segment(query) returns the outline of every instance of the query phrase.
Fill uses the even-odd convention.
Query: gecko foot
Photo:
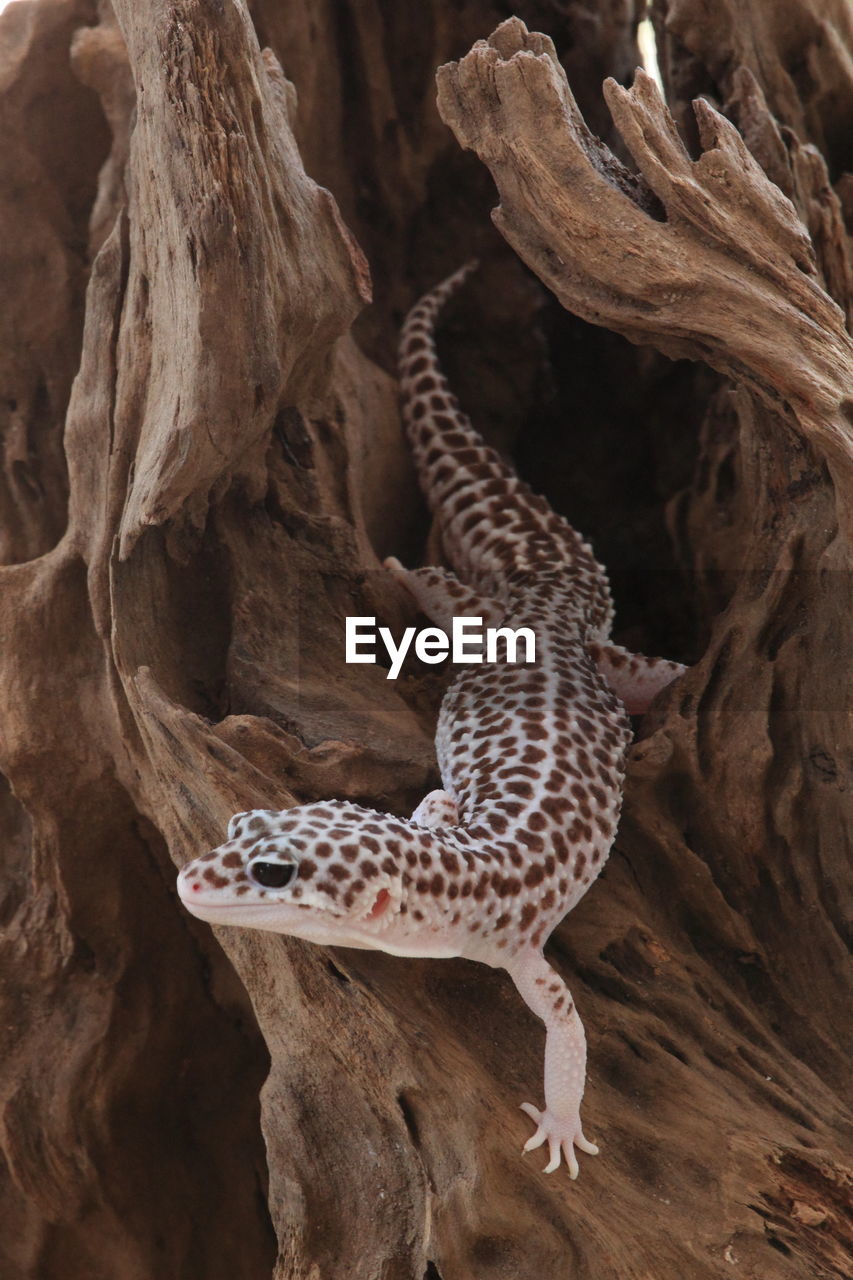
[[[570,1177],[575,1180],[580,1172],[574,1149],[575,1145],[587,1154],[598,1155],[599,1148],[584,1137],[579,1117],[557,1117],[547,1110],[542,1111],[528,1103],[523,1103],[520,1108],[538,1124],[536,1131],[523,1148],[524,1153],[537,1148],[547,1140],[549,1148],[550,1161],[543,1171],[547,1173],[555,1171],[561,1164],[561,1154],[565,1158]]]

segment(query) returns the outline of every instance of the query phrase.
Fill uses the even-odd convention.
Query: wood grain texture
[[[849,249],[849,18],[841,2],[655,3],[669,107],[635,66],[632,2],[519,4],[520,23],[498,5],[178,0],[23,0],[0,16],[0,151],[14,191],[3,203],[0,518],[0,861],[0,1271],[6,1278],[369,1280],[686,1280],[840,1280],[851,1272],[849,925],[852,762],[846,665],[852,642]],[[503,975],[460,961],[406,961],[367,952],[334,952],[251,931],[211,931],[179,910],[173,870],[219,840],[231,812],[337,795],[403,814],[436,782],[431,731],[445,676],[413,667],[401,682],[343,662],[344,616],[375,613],[390,627],[414,621],[405,598],[379,567],[384,554],[417,561],[429,534],[399,426],[392,355],[401,315],[417,294],[475,251],[485,266],[448,313],[440,338],[452,382],[477,423],[593,542],[615,582],[621,642],[693,662],[689,675],[638,727],[620,836],[602,879],[556,933],[549,954],[574,991],[589,1037],[588,1131],[603,1147],[575,1184],[539,1173],[539,1155],[519,1156],[530,1126],[516,1104],[537,1091],[543,1035]],[[524,273],[487,222],[497,186],[496,226],[534,274]]]

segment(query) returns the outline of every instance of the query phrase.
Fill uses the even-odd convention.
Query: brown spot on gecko
[[[519,917],[520,930],[525,931],[535,918],[538,912],[538,908],[533,903],[526,903],[523,907]]]

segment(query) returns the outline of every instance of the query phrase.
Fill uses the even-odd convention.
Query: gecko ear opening
[[[358,894],[348,911],[352,918],[373,923],[391,916],[398,911],[402,900],[402,877],[385,873],[380,873],[358,887]]]
[[[371,909],[368,914],[368,919],[374,920],[379,918],[385,914],[391,904],[392,898],[389,888],[381,888],[378,893]]]

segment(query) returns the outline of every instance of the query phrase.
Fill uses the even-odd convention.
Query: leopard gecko
[[[675,663],[630,654],[608,642],[613,610],[608,582],[589,545],[481,439],[451,393],[438,363],[433,330],[439,310],[477,264],[468,264],[419,300],[404,322],[399,357],[404,420],[422,488],[439,523],[446,557],[455,572],[438,567],[406,571],[394,558],[386,562],[431,620],[447,628],[455,615],[535,631],[537,655],[532,663],[473,663],[460,668],[440,707],[435,746],[443,788],[427,794],[408,820],[338,799],[305,804],[286,811],[255,810],[232,817],[224,844],[187,864],[178,876],[178,893],[188,910],[205,921],[276,931],[324,945],[380,949],[398,956],[465,957],[506,970],[529,1008],[545,1023],[544,1108],[521,1104],[537,1126],[524,1151],[549,1143],[549,1173],[565,1159],[572,1178],[579,1172],[575,1150],[598,1152],[582,1131],[580,1112],[586,1069],[586,1035],[567,985],[542,954],[545,940],[599,874],[615,836],[630,729],[629,712],[639,712],[684,669]]]

